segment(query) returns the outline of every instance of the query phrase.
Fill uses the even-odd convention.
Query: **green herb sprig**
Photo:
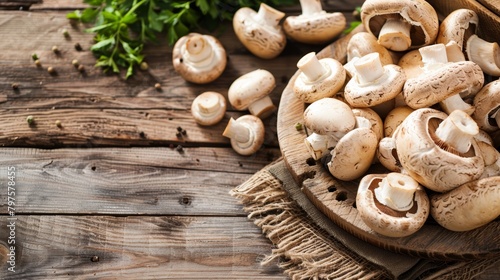
[[[225,20],[231,20],[235,12],[241,7],[250,7],[257,10],[261,2],[265,2],[276,7],[286,5],[296,4],[299,0],[269,0],[265,1],[253,0],[192,0],[188,1],[176,0],[83,0],[90,7],[68,13],[66,18],[84,23],[91,23],[94,25],[86,31],[95,33],[94,42],[90,49],[97,58],[96,66],[102,67],[106,73],[110,70],[115,73],[120,73],[122,69],[126,69],[126,78],[132,76],[135,68],[143,62],[144,58],[143,49],[145,44],[149,42],[158,42],[158,35],[164,33],[167,37],[168,44],[172,45],[181,37],[187,34],[197,27],[212,30]]]

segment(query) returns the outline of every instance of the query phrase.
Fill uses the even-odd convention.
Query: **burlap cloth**
[[[500,259],[486,259],[466,261],[439,261],[417,258],[384,250],[361,240],[349,234],[332,222],[313,205],[302,192],[288,171],[283,160],[279,160],[267,166],[255,174],[245,182],[230,191],[231,195],[239,199],[248,215],[274,245],[275,249],[262,261],[262,266],[277,261],[286,275],[293,279],[437,279],[471,279],[496,263],[500,263]]]

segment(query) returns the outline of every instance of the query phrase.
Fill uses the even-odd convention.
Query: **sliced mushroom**
[[[244,115],[236,119],[231,118],[228,123],[223,133],[223,136],[230,138],[230,142],[232,147],[234,151],[241,155],[251,155],[257,152],[264,143],[265,132],[265,128],[263,123],[260,118],[252,115]]]
[[[485,225],[497,218],[500,214],[500,180],[500,176],[495,176],[468,182],[451,191],[441,194],[436,194],[431,197],[431,215],[440,225],[449,230],[456,231],[467,231],[475,229]]]
[[[227,62],[226,52],[220,41],[213,36],[209,35],[204,35],[196,33],[191,33],[182,37],[175,43],[172,56],[174,69],[178,73],[187,81],[199,84],[204,84],[212,82],[220,76],[225,69]]]
[[[356,119],[351,109],[346,103],[334,98],[324,98],[311,103],[305,110],[303,115],[305,127],[313,132],[304,140],[307,148],[313,159],[317,160],[330,151],[337,143],[339,139],[343,137],[346,133],[355,128],[356,124]]]
[[[330,13],[323,10],[321,2],[316,0],[300,0],[300,3],[302,11],[301,15],[295,16],[288,16],[283,23],[283,29],[289,38],[299,42],[311,44],[323,44],[331,41],[341,33],[346,28],[346,19],[343,13],[337,12]]]
[[[298,61],[297,66],[299,68],[300,72],[293,85],[293,90],[296,96],[305,103],[310,103],[326,97],[331,97],[337,93],[343,86],[345,82],[346,76],[345,70],[340,62],[332,58],[326,58],[318,59],[314,52],[310,52],[304,56]]]
[[[393,51],[405,51],[409,49],[416,48],[431,44],[435,41],[438,32],[439,26],[438,16],[434,8],[427,2],[423,0],[404,0],[396,1],[374,0],[366,0],[361,7],[361,20],[366,30],[377,37],[380,44]]]
[[[286,45],[286,36],[280,25],[280,21],[286,14],[268,5],[261,3],[257,12],[248,7],[243,7],[237,10],[233,17],[233,26],[235,34],[241,43],[252,53],[258,57],[265,59],[271,59],[277,57],[284,49]]]
[[[349,81],[346,85],[344,91],[344,96],[347,102],[353,107],[372,107],[394,99],[402,90],[406,79],[403,70],[399,66],[392,64],[382,66],[379,53],[375,52],[366,55],[356,60],[353,65],[356,69],[356,73]]]
[[[500,108],[500,80],[496,80],[486,84],[475,96],[473,103],[475,110],[472,116],[479,126],[481,130],[488,132],[492,132],[499,129],[500,120],[500,116],[499,112]]]
[[[356,206],[361,218],[369,228],[382,235],[390,237],[402,237],[411,235],[421,229],[429,215],[429,199],[423,187],[418,184],[419,183],[409,176],[392,172],[387,174],[369,174],[363,177],[360,182],[356,198]]]
[[[465,183],[477,179],[484,171],[484,161],[478,146],[474,138],[479,132],[479,128],[473,119],[463,111],[455,110],[449,116],[443,112],[429,107],[416,110],[406,117],[393,136],[396,140],[396,148],[398,157],[403,168],[407,173],[425,187],[437,192],[446,192]]]
[[[227,106],[226,101],[223,95],[217,92],[207,91],[199,95],[193,100],[191,108],[191,112],[194,119],[198,124],[207,126],[214,125],[221,121],[225,114]]]
[[[230,86],[228,90],[228,99],[231,105],[237,110],[249,110],[251,114],[259,117],[263,119],[267,117],[275,111],[276,107],[273,103],[269,95],[275,87],[276,85],[275,79],[272,73],[263,69],[258,69],[247,73],[237,78]]]

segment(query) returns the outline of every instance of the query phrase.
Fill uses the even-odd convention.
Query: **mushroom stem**
[[[211,46],[201,35],[195,35],[188,39],[186,43],[186,50],[189,55],[185,58],[194,63],[199,63],[205,60],[208,60],[213,54]]]
[[[424,65],[423,67],[424,71],[431,71],[438,68],[442,66],[448,62],[446,48],[445,44],[435,44],[423,47],[419,49]]]
[[[497,42],[488,42],[480,38],[476,35],[472,35],[467,41],[466,46],[466,52],[469,60],[474,62],[478,64],[483,71],[487,74],[494,76],[500,76],[500,48]]]
[[[240,143],[251,143],[252,135],[252,133],[250,129],[243,124],[237,121],[233,118],[230,118],[229,122],[222,135],[229,138],[233,139]]]
[[[388,18],[382,27],[379,34],[378,39],[379,44],[385,47],[394,51],[404,51],[408,49],[411,45],[411,39],[410,34],[411,24],[402,19],[396,18]]]
[[[257,116],[261,118],[265,118],[266,117],[276,109],[275,105],[274,105],[272,100],[269,96],[265,96],[265,97],[255,101],[248,106],[248,109],[252,115]]]
[[[198,103],[199,113],[205,116],[210,116],[218,112],[218,111],[221,107],[220,100],[220,96],[215,94],[205,94],[199,99]]]
[[[385,72],[382,64],[380,58],[379,53],[374,52],[366,55],[356,60],[353,65],[356,70],[356,76],[360,85],[368,84],[376,80],[382,76]]]
[[[285,16],[285,13],[275,9],[270,6],[263,3],[261,3],[257,12],[255,19],[257,22],[261,23],[266,26],[269,26],[274,28],[278,28],[280,20]]]
[[[337,142],[334,138],[328,135],[322,135],[317,133],[313,133],[306,137],[304,141],[304,142],[307,149],[314,160],[318,160],[331,148],[335,147],[335,146]]]
[[[321,12],[323,11],[321,1],[315,0],[300,0],[301,9],[302,11],[302,15],[310,15]]]
[[[463,111],[459,110],[455,110],[449,114],[449,116],[442,121],[437,128],[435,132],[437,137],[441,140],[448,146],[460,153],[466,153],[470,148],[473,137],[479,133],[479,128],[476,122],[472,118],[472,117]]]
[[[329,72],[328,69],[323,66],[319,60],[314,52],[310,52],[304,56],[297,62],[297,66],[304,74],[310,82],[314,82],[320,80],[320,78],[327,76]]]
[[[413,179],[412,177],[398,173],[393,172],[388,174],[385,178],[383,178],[378,187],[374,190],[376,199],[381,203],[389,207],[394,210],[399,211],[406,211],[412,208],[413,204],[414,195],[418,187],[418,182]]]
[[[466,103],[459,94],[455,94],[441,101],[440,104],[442,110],[448,114],[455,110],[460,110],[470,115],[474,112],[474,107],[470,104]]]
[[[466,59],[464,54],[460,46],[457,42],[453,41],[451,41],[446,44],[446,50],[447,58],[449,62],[454,62],[465,61]]]

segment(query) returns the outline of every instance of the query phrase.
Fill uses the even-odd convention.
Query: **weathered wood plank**
[[[254,173],[278,157],[280,153],[278,149],[268,149],[260,151],[249,157],[239,156],[229,148],[185,148],[182,153],[170,148],[153,148],[61,149],[51,150],[2,148],[0,152],[0,182],[7,182],[7,168],[12,165],[15,169],[16,199],[17,212],[25,214],[39,213],[62,214],[162,215],[242,215],[241,206],[229,194],[229,190],[244,182]],[[0,213],[7,214],[7,190],[0,192]]]
[[[16,255],[15,272],[8,271],[7,255],[9,250],[7,244],[9,231],[3,229],[0,233],[0,279],[56,279],[67,278],[90,279],[252,279],[286,279],[275,264],[263,267],[258,263],[263,257],[271,252],[271,243],[261,236],[260,230],[244,217],[120,217],[98,216],[16,216],[15,227]],[[0,227],[6,228],[7,216],[0,216]]]

